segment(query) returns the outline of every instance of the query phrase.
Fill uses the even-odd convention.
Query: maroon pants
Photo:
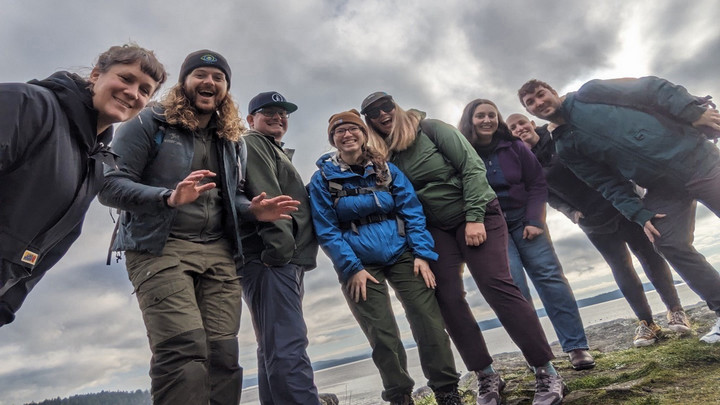
[[[554,357],[534,309],[525,299],[518,288],[513,282],[509,270],[507,250],[508,242],[508,230],[496,199],[486,206],[485,226],[487,234],[487,240],[479,246],[467,246],[465,242],[465,223],[461,224],[454,229],[444,230],[433,227],[428,227],[435,241],[435,247],[440,259],[430,265],[437,280],[436,295],[447,330],[469,371],[479,371],[491,364],[492,360],[479,327],[465,298],[466,294],[462,279],[463,263],[466,264],[482,295],[496,314],[499,320],[531,366],[542,366]]]

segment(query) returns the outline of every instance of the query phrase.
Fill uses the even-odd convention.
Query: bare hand
[[[214,177],[217,175],[213,172],[208,170],[198,170],[190,173],[185,179],[178,183],[175,189],[170,196],[167,201],[168,206],[175,207],[194,202],[201,194],[216,187],[216,183],[212,182],[201,184],[200,183],[205,177]]]
[[[431,270],[429,265],[427,261],[423,259],[419,258],[414,258],[414,275],[416,276],[421,273],[427,287],[434,289],[436,286],[436,282],[434,274]]]
[[[478,246],[485,242],[487,236],[485,228],[483,223],[475,222],[466,222],[465,233],[466,244],[469,246]]]
[[[523,239],[531,240],[543,233],[544,231],[543,229],[535,226],[529,225],[528,225],[524,228],[523,235]]]
[[[584,216],[582,212],[578,211],[574,211],[571,218],[572,222],[576,224],[578,223],[580,219],[584,218]]]
[[[715,130],[720,130],[720,112],[715,109],[707,109],[700,117],[700,118],[691,124],[695,127],[702,126],[710,127]]]
[[[290,213],[298,210],[297,206],[301,205],[301,202],[293,199],[289,196],[283,195],[272,198],[266,199],[266,193],[263,192],[252,199],[249,208],[258,221],[269,222],[275,221],[281,219],[291,219]]]
[[[346,288],[347,292],[353,300],[358,303],[361,297],[363,301],[367,301],[366,287],[367,279],[379,285],[379,283],[370,273],[363,269],[353,275],[348,282]]]
[[[645,224],[643,229],[645,233],[649,240],[653,243],[655,242],[655,237],[660,237],[661,235],[659,232],[654,226],[651,221],[652,220],[648,220]],[[665,214],[655,214],[653,218],[663,218],[667,215]]]

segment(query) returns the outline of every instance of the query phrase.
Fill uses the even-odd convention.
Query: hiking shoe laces
[[[709,333],[700,338],[700,340],[706,343],[716,343],[720,342],[720,319],[718,319],[715,324],[712,328]]]
[[[532,404],[535,405],[556,405],[561,403],[567,388],[559,375],[553,375],[540,371],[536,375],[536,389]]]
[[[667,316],[668,322],[668,326],[673,332],[680,333],[686,333],[691,330],[691,326],[687,316],[683,309],[675,311],[668,311]]]
[[[477,405],[498,405],[501,403],[500,394],[505,386],[505,382],[498,373],[486,374],[479,370],[476,374],[478,382]]]
[[[654,322],[648,325],[646,321],[642,320],[639,324],[635,331],[635,335],[633,341],[633,345],[636,347],[642,347],[651,345],[656,343],[660,329]]]

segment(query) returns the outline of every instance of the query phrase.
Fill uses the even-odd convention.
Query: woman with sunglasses
[[[596,364],[588,351],[588,344],[576,301],[571,288],[563,273],[562,267],[555,253],[545,222],[545,204],[547,200],[547,186],[540,163],[522,141],[514,137],[492,101],[484,99],[476,99],[467,104],[457,127],[483,160],[487,168],[487,180],[498,196],[509,231],[508,249],[511,275],[527,300],[531,299],[525,275],[525,270],[533,282],[564,351],[568,353],[573,367],[577,370],[593,368]]]
[[[112,124],[130,120],[141,111],[166,78],[165,70],[152,51],[131,44],[111,47],[100,55],[89,76],[85,78],[73,73],[60,71],[43,80],[33,80],[27,83],[0,83],[0,326],[12,322],[17,311],[30,291],[51,267],[60,260],[80,234],[85,213],[103,183],[103,163],[114,164],[114,159],[107,147],[113,135]]]
[[[425,218],[412,186],[403,174],[367,144],[367,128],[355,109],[333,115],[329,120],[328,139],[338,152],[325,154],[317,161],[318,171],[314,174],[309,187],[314,225],[320,245],[332,261],[343,286],[342,290],[352,312],[372,347],[372,358],[381,375],[384,388],[381,398],[394,404],[412,404],[411,394],[414,382],[408,373],[406,355],[392,309],[387,283],[391,285],[402,303],[418,348],[422,369],[440,405],[461,404],[457,389],[458,378],[450,345],[434,294],[435,278],[427,263],[436,259],[432,239],[425,227]]]
[[[466,300],[462,279],[463,263],[467,266],[479,289],[514,342],[518,345],[530,366],[534,367],[536,374],[536,391],[533,404],[557,404],[563,399],[565,385],[550,362],[553,357],[538,318],[533,309],[512,281],[507,258],[507,229],[496,195],[487,183],[484,165],[469,143],[454,127],[437,120],[425,120],[425,113],[415,110],[405,111],[398,106],[388,93],[376,92],[368,96],[362,103],[362,113],[369,128],[369,145],[375,147],[404,173],[414,186],[427,218],[428,228],[434,240],[439,258],[430,265],[436,279],[436,294],[447,330],[468,369],[475,372],[478,378],[477,404],[498,404],[505,384],[492,367],[492,360],[479,327]]]

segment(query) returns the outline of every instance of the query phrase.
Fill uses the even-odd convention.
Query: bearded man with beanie
[[[231,81],[231,70],[224,56],[209,50],[202,50],[189,54],[182,65],[178,82],[159,104],[150,105],[134,119],[119,127],[112,148],[119,156],[117,166],[106,171],[105,185],[98,196],[102,204],[123,209],[113,247],[114,251],[125,251],[127,271],[142,311],[152,353],[150,372],[153,404],[239,404],[242,385],[242,369],[238,364],[238,340],[242,293],[240,279],[243,260],[239,229],[241,221],[286,219],[299,203],[286,196],[266,200],[261,192],[251,203],[244,194],[242,172],[244,146],[240,140],[244,127],[236,105],[228,92]]]
[[[306,348],[308,344],[307,330],[302,311],[303,285],[304,272],[315,268],[318,247],[313,230],[309,200],[303,180],[291,162],[293,150],[284,148],[282,140],[287,131],[290,114],[299,108],[277,92],[271,91],[258,94],[249,103],[247,120],[251,128],[243,137],[247,148],[247,192],[251,197],[266,191],[269,197],[286,194],[302,203],[291,215],[293,219],[266,223],[243,223],[242,233],[245,264],[242,282],[246,300],[253,320],[258,348],[258,384],[260,403],[266,405],[319,405],[318,393],[313,380],[313,372]]]

